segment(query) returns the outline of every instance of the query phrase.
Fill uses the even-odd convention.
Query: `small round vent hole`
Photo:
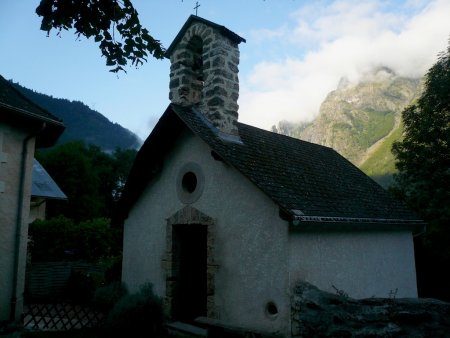
[[[266,306],[266,312],[269,316],[274,317],[278,315],[278,309],[274,302],[268,302]]]

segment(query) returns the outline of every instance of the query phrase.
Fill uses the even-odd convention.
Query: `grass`
[[[395,141],[397,141],[401,138],[403,130],[403,125],[401,122],[400,125],[391,135],[388,136],[380,146],[365,162],[361,164],[360,169],[368,175],[376,180],[377,177],[381,179],[379,183],[384,186],[388,183],[392,183],[392,179],[387,179],[388,175],[390,178],[396,171],[395,164],[395,160],[394,156],[391,151],[392,145]]]

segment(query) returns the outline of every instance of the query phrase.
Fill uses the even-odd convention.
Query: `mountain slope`
[[[393,175],[396,171],[395,164],[395,158],[391,151],[392,146],[394,142],[400,140],[403,132],[403,123],[400,121],[399,125],[391,131],[391,133],[368,150],[366,158],[359,167],[360,169],[384,187],[387,187],[393,183]]]
[[[142,142],[135,134],[118,124],[110,121],[104,116],[98,112],[89,108],[87,105],[79,101],[71,101],[64,99],[54,98],[50,96],[33,91],[16,83],[12,83],[13,86],[30,99],[64,121],[66,129],[58,141],[58,145],[73,140],[82,140],[89,144],[94,144],[106,151],[111,151],[117,148],[127,149],[139,147]]]
[[[417,95],[420,85],[420,80],[401,77],[397,76],[387,68],[382,68],[368,75],[360,82],[354,85],[342,80],[337,90],[329,94],[321,106],[319,115],[313,123],[300,133],[300,138],[309,141],[332,147],[355,164],[360,166],[365,154],[371,146],[388,135],[392,130],[398,126],[400,113]]]
[[[421,80],[398,76],[388,68],[383,67],[365,75],[359,83],[354,84],[342,79],[337,89],[329,94],[321,105],[319,114],[316,119],[307,125],[301,124],[297,125],[283,121],[278,124],[277,132],[286,133],[298,138],[331,147],[359,167],[367,174],[384,186],[389,185],[392,179],[392,175],[395,171],[394,158],[390,150],[393,142],[402,136],[401,112],[417,98],[421,90]]]

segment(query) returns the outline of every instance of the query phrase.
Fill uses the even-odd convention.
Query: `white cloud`
[[[251,33],[251,38],[256,41],[260,42],[264,42],[265,40],[272,39],[283,39],[289,32],[287,25],[284,25],[274,30],[266,29],[260,29]]]
[[[450,11],[450,0],[440,0],[426,2],[409,0],[394,10],[383,7],[382,1],[364,1],[341,0],[332,2],[329,6],[308,5],[292,15],[296,23],[294,28],[283,26],[273,31],[260,32],[259,36],[265,39],[264,43],[269,46],[271,38],[282,39],[284,43],[289,42],[291,48],[302,57],[293,56],[280,61],[262,61],[254,67],[250,75],[242,79],[240,103],[240,121],[268,129],[282,119],[293,121],[310,120],[318,113],[320,104],[328,93],[336,88],[340,78],[345,76],[354,81],[373,67],[382,65],[390,67],[399,75],[417,77],[422,76],[431,65],[436,61],[438,52],[445,49],[450,32],[450,21],[447,16]],[[297,46],[310,48],[307,52],[300,50]]]

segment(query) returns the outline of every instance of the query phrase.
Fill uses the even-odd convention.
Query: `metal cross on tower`
[[[194,15],[198,16],[198,9],[201,5],[197,2],[199,1],[196,1],[196,6],[194,7],[196,14]]]

